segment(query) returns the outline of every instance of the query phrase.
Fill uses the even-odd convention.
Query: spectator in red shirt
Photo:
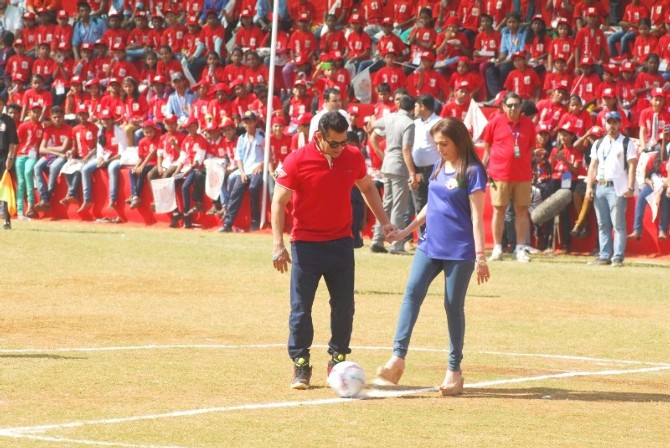
[[[71,127],[64,123],[64,114],[62,108],[55,106],[50,111],[51,126],[45,128],[42,140],[39,149],[40,157],[34,168],[34,172],[36,180],[36,186],[39,192],[40,200],[35,206],[34,211],[46,211],[50,210],[50,201],[56,188],[57,178],[61,170],[67,159],[67,153],[71,146]],[[43,174],[48,171],[48,183],[44,183]]]
[[[73,76],[70,80],[69,84],[70,88],[65,96],[65,100],[63,105],[65,116],[78,114],[78,105],[84,105],[89,96],[83,89],[83,82],[79,76]]]
[[[291,135],[285,133],[286,122],[282,116],[274,116],[271,121],[271,132],[270,138],[271,162],[269,167],[269,172],[272,178],[276,177],[276,173],[275,171],[279,165],[283,163],[286,158],[291,151]]]
[[[445,104],[440,113],[440,117],[444,118],[449,117],[457,118],[462,121],[464,120],[471,102],[470,85],[468,81],[462,81],[455,86],[454,93],[451,99]]]
[[[321,34],[319,42],[319,48],[322,54],[338,50],[342,52],[345,52],[347,48],[347,41],[343,30],[336,27],[337,17],[333,14],[327,14],[325,18],[325,22],[327,30]]]
[[[644,63],[650,54],[659,54],[658,38],[650,33],[650,21],[647,19],[641,19],[638,26],[639,34],[635,39],[632,52],[632,59],[640,63]]]
[[[450,78],[449,86],[451,92],[456,91],[456,86],[460,84],[464,81],[468,83],[468,88],[470,95],[473,99],[483,98],[483,94],[482,90],[483,84],[482,79],[474,72],[470,70],[472,61],[466,57],[460,57],[457,62],[456,71]]]
[[[260,48],[265,36],[262,30],[253,23],[251,12],[248,10],[243,10],[240,16],[241,27],[236,31],[235,38],[235,45],[245,50],[250,50],[255,51]]]
[[[40,120],[42,109],[37,104],[29,111],[29,119],[18,124],[17,134],[19,142],[16,153],[17,158],[15,168],[17,180],[17,207],[19,218],[23,215],[28,218],[35,218],[34,167],[38,158],[38,152],[43,135],[43,126]],[[24,198],[27,203],[27,207],[24,214]]]
[[[541,82],[539,77],[535,71],[527,67],[526,62],[526,51],[521,51],[512,56],[515,69],[510,72],[503,86],[505,90],[515,92],[524,100],[532,100],[536,103],[539,99]]]
[[[390,86],[390,91],[394,93],[397,89],[406,85],[406,76],[403,69],[400,65],[396,64],[397,54],[392,51],[387,51],[382,55],[385,66],[375,73],[372,82],[372,88],[375,93],[376,89],[380,84],[385,83]]]
[[[535,126],[529,118],[521,115],[521,99],[515,92],[508,92],[503,99],[504,113],[488,122],[481,137],[485,144],[483,163],[487,168],[490,178],[496,184],[496,188],[491,188],[491,201],[494,208],[491,222],[494,244],[490,260],[497,261],[502,259],[502,237],[505,211],[512,200],[515,212],[515,226],[518,242],[522,241],[529,232],[528,208],[530,204],[532,173],[532,156],[536,141]],[[523,245],[518,243],[515,251],[516,259],[521,262],[530,261]]]
[[[419,66],[422,55],[425,51],[434,51],[437,34],[434,28],[431,10],[427,8],[420,10],[417,22],[410,32],[409,40],[411,55],[411,63]]]
[[[573,76],[567,69],[566,59],[567,59],[566,55],[561,54],[557,54],[553,62],[553,71],[546,74],[543,87],[546,97],[549,97],[553,90],[559,87],[564,87],[567,91],[572,83]]]
[[[98,127],[89,121],[89,111],[84,103],[79,103],[75,112],[79,120],[78,124],[72,128],[72,148],[69,152],[69,160],[75,159],[81,162],[83,168],[92,158],[96,157]],[[80,197],[78,192],[81,181],[81,171],[79,170],[74,173],[66,175],[68,186],[67,194],[60,202],[61,204],[67,206],[72,203],[78,202]]]
[[[550,72],[554,67],[554,60],[561,56],[562,56],[567,68],[574,64],[575,50],[574,39],[572,35],[569,21],[565,18],[560,18],[557,22],[557,36],[550,41],[547,59],[547,67]]]
[[[36,47],[39,42],[39,29],[36,22],[34,13],[30,12],[25,12],[23,15],[23,28],[19,31],[21,39],[24,43],[27,56],[35,57],[36,53]]]
[[[601,80],[597,73],[595,73],[594,68],[595,62],[592,57],[585,57],[580,60],[581,70],[582,74],[574,78],[571,88],[571,92],[581,97],[584,102],[584,109],[588,108],[596,104],[597,100],[596,93],[601,82]]]
[[[298,126],[298,118],[302,116],[304,117],[310,111],[313,98],[312,96],[307,94],[307,85],[305,80],[297,80],[294,84],[291,97],[285,104],[284,109],[286,109],[289,117],[289,132],[294,133]]]
[[[245,53],[247,67],[245,81],[248,85],[249,90],[252,90],[256,87],[261,85],[268,86],[269,82],[269,74],[268,67],[262,63],[260,56],[254,51],[250,50]]]
[[[297,20],[297,29],[291,34],[288,44],[289,56],[289,61],[284,67],[282,71],[285,86],[293,85],[296,66],[298,65],[311,63],[316,57],[316,53],[318,46],[316,38],[309,28],[310,23],[307,19],[307,16],[303,14]]]
[[[139,80],[139,73],[135,65],[126,59],[126,49],[124,44],[115,44],[112,48],[113,59],[110,69],[110,77],[114,77],[120,79],[122,79],[129,76]]]
[[[634,0],[625,8],[622,20],[617,24],[621,27],[621,31],[613,32],[607,39],[610,56],[615,57],[622,55],[631,55],[630,48],[636,37],[639,23],[641,19],[649,19],[649,11],[645,6],[641,5],[639,0]],[[617,43],[620,43],[620,53],[617,47]]]
[[[632,111],[635,107],[638,100],[635,91],[635,81],[636,65],[630,61],[625,61],[621,67],[621,78],[618,80],[615,91],[617,96],[621,102],[622,107],[626,111],[626,115],[630,118],[632,118]]]
[[[172,76],[176,73],[183,73],[182,65],[176,58],[169,45],[161,45],[158,51],[158,55],[159,59],[156,65],[155,74],[163,77],[166,79],[172,79]]]
[[[59,43],[65,42],[70,45],[72,40],[73,32],[73,27],[69,23],[69,18],[67,12],[63,10],[59,10],[57,15],[57,19],[58,23],[53,29],[53,34],[52,51],[57,49]]]
[[[551,97],[540,101],[537,104],[538,113],[537,122],[538,125],[542,126],[553,134],[562,116],[567,113],[567,109],[564,104],[563,104],[567,97],[567,91],[566,87],[560,86],[552,90]]]
[[[43,120],[51,115],[50,113],[50,109],[52,105],[52,97],[50,92],[44,88],[44,79],[41,75],[35,74],[31,77],[31,87],[25,91],[23,99],[23,110],[21,116],[21,122],[27,117],[27,110],[37,104],[42,108],[42,114],[40,119]]]
[[[541,14],[536,14],[533,18],[529,29],[526,34],[526,42],[525,49],[529,54],[528,65],[531,67],[541,76],[546,72],[547,60],[550,47],[550,38],[547,33],[546,25]]]
[[[142,124],[142,130],[143,136],[138,145],[138,161],[129,171],[131,197],[126,200],[132,210],[136,208],[141,204],[141,196],[144,184],[149,172],[156,166],[158,149],[160,142],[161,128],[151,120],[145,120]]]
[[[112,48],[116,44],[126,44],[128,40],[128,31],[122,27],[122,15],[119,13],[109,15],[108,20],[108,27],[104,33],[101,40],[106,44],[108,48]]]
[[[9,57],[5,65],[5,72],[12,77],[19,74],[25,79],[28,79],[32,73],[33,59],[25,53],[24,41],[18,37],[14,42],[13,46],[15,54]]]
[[[443,76],[432,68],[435,60],[435,54],[429,51],[425,51],[420,57],[421,65],[415,72],[408,76],[407,81],[408,91],[411,96],[415,97],[421,94],[429,94],[442,101],[444,101],[449,88]]]
[[[135,132],[140,129],[141,123],[146,120],[148,112],[148,106],[145,95],[140,92],[138,86],[138,80],[129,76],[123,79],[122,87],[123,91],[121,96],[125,106],[124,117],[121,126],[126,133],[126,140],[129,146],[136,146],[139,136],[135,136]]]
[[[583,58],[589,57],[593,60],[595,64],[601,65],[607,62],[608,57],[607,53],[606,40],[604,33],[599,27],[600,16],[596,7],[591,7],[586,10],[587,26],[580,29],[577,33],[575,39],[575,69],[581,68]]]
[[[182,25],[177,19],[177,13],[175,9],[171,8],[165,11],[165,19],[166,25],[161,34],[160,45],[169,45],[174,54],[181,55],[181,53],[183,46],[184,37],[187,31],[186,26]]]
[[[351,27],[351,31],[347,37],[347,42],[346,57],[347,63],[345,65],[350,72],[352,79],[359,71],[359,67],[362,63],[371,60],[372,42],[369,35],[363,29],[362,19],[358,14],[353,13],[349,21]]]
[[[50,57],[50,43],[42,43],[38,45],[38,52],[37,50],[38,57],[35,61],[32,68],[32,73],[42,76],[45,83],[45,87],[49,88],[53,80],[53,76],[57,66],[57,61]]]
[[[458,18],[454,17],[450,17],[446,22],[446,28],[445,32],[439,34],[435,42],[437,60],[441,70],[444,68],[449,69],[453,69],[453,65],[457,63],[460,57],[471,57],[472,51],[469,40],[465,34],[459,31],[459,27],[460,23]]]
[[[480,18],[480,30],[475,39],[474,45],[473,58],[479,69],[479,74],[482,80],[484,80],[486,71],[488,67],[493,65],[493,61],[497,59],[501,43],[501,37],[499,32],[493,28],[493,19],[488,14],[482,14]],[[486,82],[482,82],[482,97],[488,98]]]

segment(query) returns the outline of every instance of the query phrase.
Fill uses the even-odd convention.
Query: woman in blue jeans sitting
[[[464,124],[458,119],[446,118],[436,124],[430,131],[441,157],[434,169],[429,182],[427,203],[413,222],[403,230],[394,232],[387,238],[392,241],[402,239],[425,223],[426,227],[415,254],[400,312],[393,348],[393,354],[386,364],[378,369],[374,384],[383,385],[397,384],[404,370],[406,357],[413,328],[418,317],[421,305],[433,280],[443,271],[445,276],[445,288],[444,305],[446,310],[450,342],[450,352],[447,372],[439,389],[442,395],[456,395],[462,393],[464,382],[461,366],[465,327],[464,301],[472,273],[476,271],[478,284],[488,281],[490,275],[486,261],[483,219],[484,199],[487,181],[486,171],[475,151],[472,140]]]

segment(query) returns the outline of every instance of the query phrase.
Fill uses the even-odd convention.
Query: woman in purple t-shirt
[[[464,381],[460,367],[465,329],[464,301],[472,273],[476,271],[478,284],[488,281],[490,274],[486,263],[483,219],[484,201],[487,179],[485,169],[475,151],[472,140],[464,124],[459,119],[447,118],[437,123],[430,131],[441,157],[435,167],[429,183],[428,202],[411,224],[404,229],[389,235],[388,240],[400,240],[426,222],[426,229],[415,254],[401,308],[394,341],[393,354],[387,363],[378,369],[374,383],[380,385],[397,384],[403,372],[413,327],[418,317],[421,305],[433,280],[443,271],[445,276],[445,302],[450,340],[449,364],[444,380],[439,388],[442,395],[456,395],[462,393]]]

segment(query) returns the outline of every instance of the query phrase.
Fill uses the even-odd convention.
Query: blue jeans
[[[445,289],[444,306],[447,316],[448,329],[450,341],[449,370],[454,371],[459,371],[463,353],[465,322],[464,303],[471,276],[474,270],[474,261],[451,261],[431,259],[422,250],[417,249],[412,264],[404,297],[402,302],[394,341],[393,354],[404,359],[407,353],[413,329],[419,314],[420,308],[430,285],[440,272],[445,272]]]
[[[62,157],[57,157],[54,159],[50,159],[46,157],[41,157],[34,166],[34,170],[36,185],[40,196],[40,200],[47,202],[51,199],[51,195],[55,189],[58,176],[63,166],[66,162],[66,159]],[[43,173],[48,171],[48,182],[45,184]]]
[[[614,260],[623,261],[626,244],[626,215],[627,199],[622,196],[617,196],[613,186],[607,186],[597,185],[594,200],[594,206],[598,224],[600,252],[599,258],[607,260]],[[611,236],[614,229],[614,237]]]
[[[98,161],[94,158],[88,162],[81,168],[83,189],[84,202],[92,202],[92,177],[95,170],[98,169]],[[118,187],[118,175],[122,165],[118,159],[110,162],[107,167],[109,179],[109,195],[110,203],[116,203]]]
[[[151,164],[147,164],[139,175],[133,173],[134,167],[129,170],[130,187],[131,193],[131,197],[139,197],[141,193],[146,179],[149,172],[153,169],[155,165]]]
[[[68,188],[66,196],[71,197],[78,197],[77,191],[81,182],[81,171],[76,172],[71,174],[67,174],[66,177],[68,185]]]
[[[607,41],[611,57],[615,57],[619,55],[616,47],[616,43],[620,41],[621,45],[621,54],[630,54],[630,47],[633,43],[637,34],[633,31],[623,32],[625,31],[619,31],[610,35],[607,39]]]
[[[645,183],[640,192],[637,198],[635,210],[634,225],[634,231],[640,234],[642,233],[643,221],[646,205],[648,204],[646,198],[653,193],[652,187]],[[659,227],[658,226],[659,231],[666,231],[670,220],[670,200],[666,195],[664,190],[661,195]]]
[[[323,276],[330,296],[331,318],[331,336],[328,352],[347,354],[351,352],[349,346],[350,342],[355,308],[354,299],[354,283],[355,263],[352,237],[322,242],[296,241],[292,243],[291,252],[292,261],[291,269],[288,353],[292,360],[299,357],[308,358],[313,340],[314,331],[311,313],[316,291],[320,280]]]
[[[182,193],[183,209],[184,213],[188,213],[191,207],[191,187],[193,187],[193,198],[195,202],[202,203],[205,185],[205,174],[204,170],[194,169],[186,176],[182,185]]]
[[[263,186],[262,179],[263,174],[261,170],[258,174],[248,175],[248,183],[243,183],[241,176],[236,176],[231,178],[230,195],[229,202],[226,215],[224,219],[224,227],[232,227],[233,224],[242,204],[244,194],[248,187],[250,195],[251,221],[251,226],[260,224],[261,209],[260,198],[261,187]]]

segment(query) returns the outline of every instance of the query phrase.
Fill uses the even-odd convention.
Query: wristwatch
[[[475,261],[477,265],[482,266],[487,265],[487,260],[485,259],[477,259]]]

